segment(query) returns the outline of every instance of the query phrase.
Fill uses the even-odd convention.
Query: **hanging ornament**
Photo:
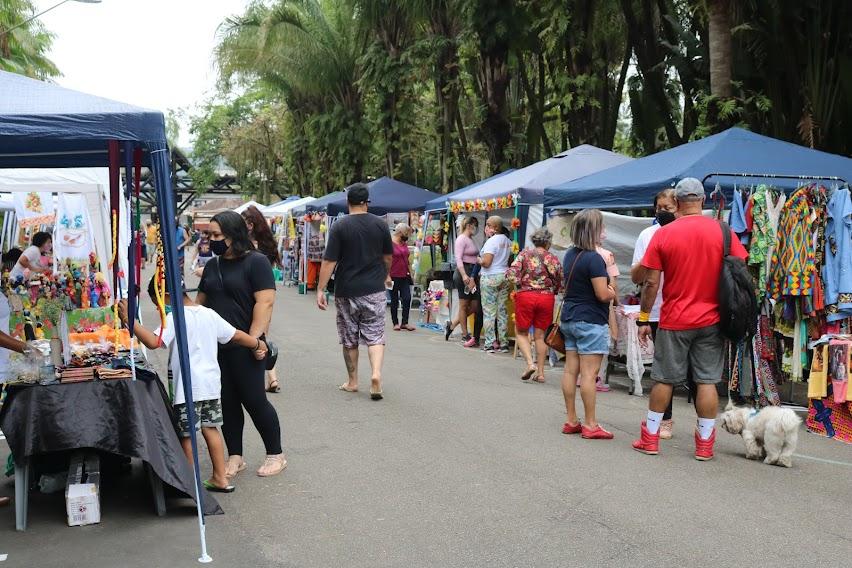
[[[521,222],[519,218],[515,217],[511,220],[511,229],[514,230],[518,230],[521,226]]]
[[[325,233],[326,231],[326,227],[325,223],[321,223],[319,227],[320,233]]]
[[[520,249],[519,245],[517,241],[514,241],[512,247],[512,253],[513,255],[517,255],[518,254]]]

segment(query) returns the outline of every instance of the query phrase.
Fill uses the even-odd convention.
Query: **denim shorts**
[[[587,355],[598,354],[605,355],[609,353],[610,330],[608,324],[597,324],[580,321],[562,321],[560,326],[564,339],[566,351],[575,351],[582,355]]]

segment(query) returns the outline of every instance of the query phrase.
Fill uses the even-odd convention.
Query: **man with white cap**
[[[702,216],[705,194],[703,184],[695,178],[684,178],[675,187],[678,219],[661,228],[655,233],[641,262],[646,271],[638,323],[640,340],[644,342],[651,336],[650,313],[658,291],[661,271],[666,274],[662,293],[663,301],[656,340],[652,376],[655,383],[651,391],[647,419],[641,424],[641,438],[632,443],[635,450],[654,456],[659,452],[659,429],[663,414],[671,398],[674,385],[684,382],[690,368],[697,387],[696,406],[698,421],[695,433],[695,458],[701,461],[712,460],[715,440],[715,420],[718,409],[718,394],[715,386],[722,379],[725,341],[719,330],[719,280],[722,268],[723,240],[719,221]],[[747,252],[732,232],[730,255],[745,259]]]

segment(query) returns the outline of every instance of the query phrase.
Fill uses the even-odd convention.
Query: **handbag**
[[[564,296],[563,300],[560,304],[555,320],[547,329],[545,333],[545,343],[551,348],[560,353],[565,354],[565,348],[564,337],[560,328],[561,318],[561,314],[564,304]],[[565,288],[567,289],[573,275],[573,272],[577,262],[583,251],[580,251],[575,258],[567,279]]]

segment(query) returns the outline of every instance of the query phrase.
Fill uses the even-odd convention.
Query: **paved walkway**
[[[370,402],[367,380],[356,395],[337,391],[345,372],[336,341],[333,312],[319,313],[310,297],[282,288],[276,307],[272,334],[281,345],[282,393],[271,396],[281,416],[290,467],[282,477],[264,480],[252,474],[264,456],[258,434],[247,428],[247,471],[239,477],[237,493],[219,498],[228,514],[208,520],[210,552],[218,566],[380,567],[561,566],[740,566],[746,564],[789,566],[847,566],[852,548],[852,447],[803,432],[792,470],[744,460],[741,440],[720,431],[716,460],[701,464],[692,458],[694,414],[683,398],[675,402],[675,436],[657,457],[643,456],[629,449],[648,402],[618,389],[599,396],[599,419],[617,435],[614,441],[587,441],[559,433],[564,417],[558,370],[548,371],[547,384],[527,384],[517,379],[522,364],[509,357],[470,352],[432,332],[391,332],[385,371],[385,401]],[[137,466],[134,476],[104,489],[102,525],[68,529],[61,495],[33,496],[28,533],[15,533],[13,508],[0,509],[0,553],[10,554],[4,566],[198,566],[197,528],[189,502],[172,501],[168,518],[155,518]],[[8,448],[0,441],[0,458],[5,459]],[[3,484],[0,493],[12,494],[12,485]],[[360,368],[369,377],[365,355]]]

